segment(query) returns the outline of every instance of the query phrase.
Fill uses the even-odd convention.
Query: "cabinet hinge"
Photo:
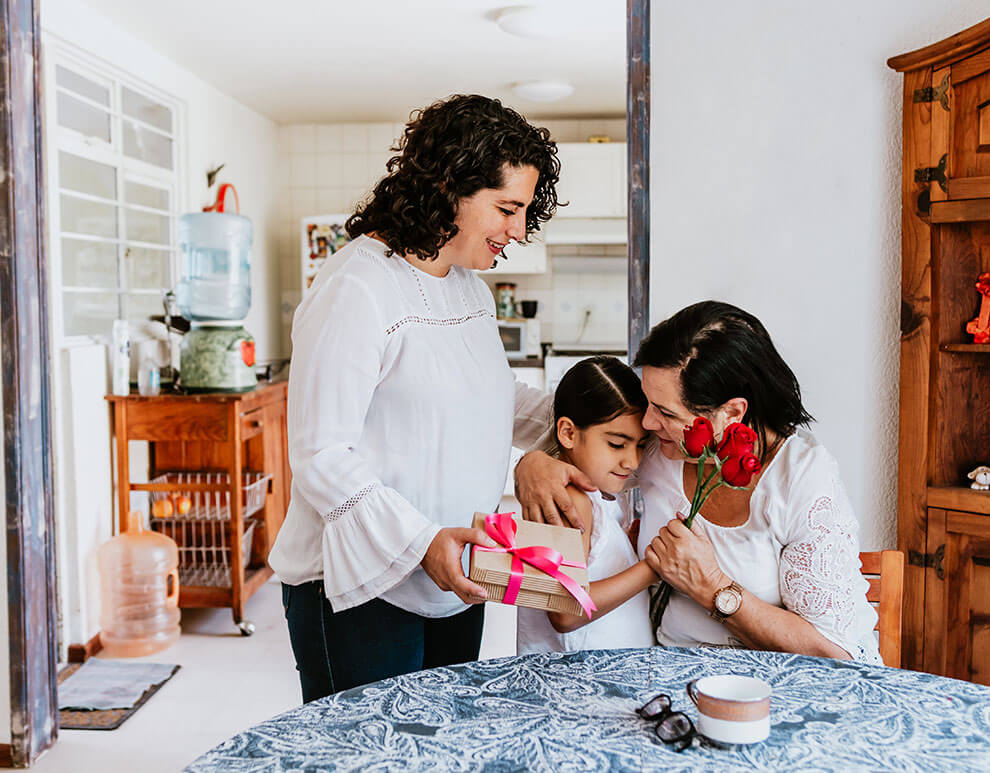
[[[914,169],[914,181],[918,183],[924,183],[937,182],[943,191],[947,192],[946,176],[947,154],[945,154],[940,158],[938,166],[918,168]]]
[[[908,563],[911,565],[926,568],[934,568],[938,579],[944,581],[944,571],[943,564],[945,549],[945,545],[940,545],[934,553],[922,553],[915,551],[908,551]]]
[[[935,87],[927,87],[916,89],[913,93],[913,103],[919,103],[938,102],[947,112],[949,108],[948,98],[949,78],[947,74],[939,86]]]

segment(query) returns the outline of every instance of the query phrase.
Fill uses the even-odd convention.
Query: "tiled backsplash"
[[[316,124],[286,125],[279,128],[281,184],[282,193],[279,214],[279,259],[281,274],[283,338],[286,352],[292,312],[300,297],[300,221],[302,217],[323,214],[349,213],[384,173],[391,146],[404,129],[404,123]],[[588,290],[576,289],[578,300],[569,300],[567,309],[553,307],[554,273],[521,277],[507,277],[507,281],[518,281],[517,300],[532,297],[542,301],[539,316],[548,330],[558,319],[569,324],[589,306],[593,308],[583,340],[591,342],[590,336],[611,335],[607,329],[616,316],[625,327],[625,277],[614,275],[585,282]],[[534,124],[548,127],[558,142],[584,142],[590,135],[605,135],[618,142],[625,139],[625,119],[597,120],[533,120]],[[581,283],[577,274],[557,279],[561,290]],[[618,302],[612,287],[619,284],[620,277],[622,311],[609,312]],[[602,249],[625,252],[625,246],[581,249],[600,255]],[[575,248],[556,247],[549,254],[575,254]],[[549,340],[550,333],[545,332],[542,338]]]

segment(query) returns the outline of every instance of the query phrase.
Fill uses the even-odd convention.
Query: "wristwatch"
[[[713,598],[713,608],[710,615],[713,619],[720,623],[738,611],[743,600],[742,589],[734,580],[730,585],[724,587],[716,591]]]

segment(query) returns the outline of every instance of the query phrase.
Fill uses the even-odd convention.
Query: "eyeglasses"
[[[697,733],[691,719],[683,712],[671,710],[671,698],[665,694],[660,694],[650,700],[643,707],[636,709],[639,716],[649,721],[656,721],[654,731],[659,739],[666,744],[671,745],[677,753],[691,746]]]

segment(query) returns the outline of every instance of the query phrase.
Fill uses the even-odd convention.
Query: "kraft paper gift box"
[[[523,579],[514,605],[584,616],[582,607],[560,582],[543,571],[523,562]],[[552,548],[561,553],[565,562],[586,565],[581,533],[576,529],[532,522],[514,518],[517,528],[515,539],[517,547],[544,546]],[[489,601],[503,602],[509,579],[513,557],[511,553],[482,550],[476,547],[471,552],[469,577],[487,591]],[[587,592],[589,584],[586,568],[560,566],[560,572],[569,576]],[[485,513],[474,513],[473,527],[485,530]]]

